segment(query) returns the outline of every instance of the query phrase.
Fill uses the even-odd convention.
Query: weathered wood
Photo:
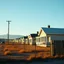
[[[55,42],[51,40],[51,41],[50,45],[51,43],[50,47],[51,55],[52,57],[54,54],[54,47],[53,42]]]

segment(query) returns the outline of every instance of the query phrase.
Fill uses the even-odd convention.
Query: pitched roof
[[[24,39],[28,38],[28,36],[24,36]]]
[[[42,27],[42,29],[43,29],[45,33],[50,34],[64,34],[64,28],[46,28]]]
[[[29,34],[33,37],[39,36],[36,34]]]

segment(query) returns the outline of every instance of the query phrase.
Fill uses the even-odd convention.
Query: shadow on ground
[[[46,59],[38,58],[36,59],[34,58],[29,61],[27,60],[18,60],[6,59],[0,59],[0,64],[33,64],[37,63],[38,64],[43,64],[41,63],[45,64],[49,64],[50,63],[48,62],[53,63],[54,61],[61,61],[59,64],[63,61],[64,64],[64,58],[60,58],[52,59],[53,58],[49,59],[48,58]],[[58,62],[56,62],[56,63],[57,63]]]

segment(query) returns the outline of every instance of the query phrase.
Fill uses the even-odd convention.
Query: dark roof
[[[42,27],[42,28],[46,34],[64,34],[64,28],[46,28]]]
[[[28,36],[24,36],[24,39],[28,38]]]
[[[35,34],[31,34],[30,33],[31,37],[35,37],[39,35]]]

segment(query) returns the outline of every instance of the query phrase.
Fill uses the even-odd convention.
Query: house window
[[[40,42],[46,41],[46,37],[41,37],[40,40]]]
[[[40,42],[40,38],[36,38],[36,42]]]
[[[28,39],[26,39],[27,44],[28,43]]]
[[[29,42],[32,42],[32,39],[29,39]]]

